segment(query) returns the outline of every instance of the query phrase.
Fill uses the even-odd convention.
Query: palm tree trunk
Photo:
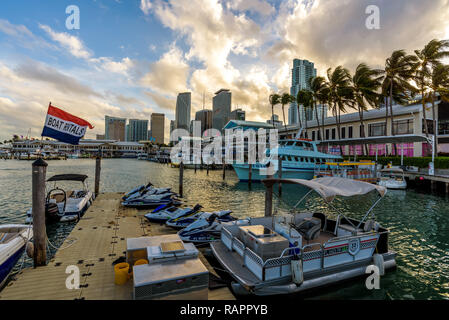
[[[322,112],[322,120],[321,124],[322,126],[321,141],[325,140],[324,139],[325,124],[324,123],[324,112]]]
[[[318,115],[318,111],[317,108],[316,103],[314,103],[315,107],[314,107],[316,119],[317,119],[317,125],[318,129],[317,134],[318,132],[317,136],[317,140],[318,140],[318,136],[320,131],[320,124]]]
[[[359,104],[359,108],[358,108],[360,120],[362,131],[362,138],[365,138],[365,129],[363,119],[363,110]],[[364,146],[364,155],[368,155],[367,145],[365,143]]]
[[[337,117],[337,134],[339,142],[341,140],[340,127],[340,108],[338,105],[337,115],[338,119]],[[342,148],[341,144],[339,146],[341,156],[342,154],[343,156]]]
[[[272,117],[273,129],[275,129],[274,116],[274,106],[272,103],[271,107],[272,105]]]
[[[391,121],[390,125],[391,129],[391,135],[393,136],[395,135],[394,128],[394,122],[393,105],[393,83],[391,80],[390,85],[390,115]],[[398,155],[397,150],[397,144],[395,143],[392,145],[394,146],[395,156],[397,156]]]
[[[423,113],[423,117],[425,132],[426,137],[428,137],[428,129],[426,115],[425,101],[424,96],[424,88],[422,84],[421,88],[422,102]]]
[[[297,105],[297,110],[298,118],[298,122],[300,126],[301,129],[302,127],[302,123],[300,115],[300,110],[298,102]]]
[[[384,101],[386,111],[385,120],[385,130],[386,130],[385,134],[387,135],[387,130],[388,126],[387,126],[389,114],[388,116],[388,99],[386,95],[385,94]],[[388,146],[389,145],[385,144],[385,156],[387,156],[388,152]]]
[[[284,127],[287,132],[287,128],[285,120],[285,115],[284,104],[282,104],[282,111],[283,113]]]

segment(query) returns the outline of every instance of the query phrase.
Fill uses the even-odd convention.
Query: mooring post
[[[211,165],[207,164],[207,175],[209,175],[209,166]]]
[[[96,158],[95,175],[95,197],[97,197],[99,195],[100,185],[101,165],[101,157],[99,153]]]
[[[225,180],[226,172],[226,165],[224,161],[222,165],[223,167],[223,176],[222,174],[223,180]]]
[[[252,181],[252,164],[249,164],[249,168],[248,179],[248,186],[251,187]]]
[[[282,157],[280,156],[278,160],[278,173],[279,179],[282,179]],[[282,183],[279,182],[278,188],[279,196],[283,195],[282,194]]]
[[[273,188],[273,184],[268,184],[270,185],[266,185],[265,200],[265,217],[271,217],[272,215],[272,202]]]
[[[183,175],[184,165],[182,161],[181,161],[180,165],[179,169],[180,167],[179,180],[179,193],[180,197],[183,197]]]
[[[434,192],[436,188],[436,181],[432,180],[431,181],[431,191]]]
[[[448,195],[449,195],[449,183],[446,182],[445,185],[445,194]]]
[[[34,258],[34,267],[42,266],[46,265],[46,236],[47,238],[45,219],[45,201],[46,197],[45,190],[46,170],[48,165],[41,157],[32,163],[32,209],[33,227],[34,249],[33,260]]]

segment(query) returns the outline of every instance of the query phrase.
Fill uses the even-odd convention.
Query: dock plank
[[[37,299],[50,300],[71,300],[75,299],[98,300],[125,300],[132,299],[132,278],[123,285],[115,285],[113,263],[117,258],[124,257],[126,252],[126,239],[132,237],[151,236],[176,233],[177,231],[162,224],[150,223],[142,216],[147,212],[120,206],[121,193],[105,193],[99,195],[65,240],[47,266],[36,268],[27,268],[21,271],[0,293],[0,300],[33,300]],[[66,280],[69,275],[65,273],[68,265],[75,265],[79,267],[80,273],[80,289],[66,289]],[[234,294],[225,286],[224,288],[209,290],[209,300],[235,300]],[[199,257],[210,272],[218,276],[200,250]]]

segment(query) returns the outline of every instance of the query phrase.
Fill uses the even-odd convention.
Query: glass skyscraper
[[[314,68],[314,63],[307,60],[293,59],[292,78],[292,85],[290,89],[290,94],[296,98],[299,91],[303,89],[310,89],[309,79],[317,76],[317,71],[315,67]],[[295,102],[290,105],[288,113],[288,120],[289,124],[294,124],[299,123],[298,116],[298,112],[297,103]],[[299,107],[299,115],[303,124],[306,118],[306,113],[303,106],[301,104]],[[307,116],[307,120],[312,120],[313,115],[310,111]]]

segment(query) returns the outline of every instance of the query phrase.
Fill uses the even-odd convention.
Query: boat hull
[[[309,180],[313,179],[314,173],[314,168],[289,168],[283,167],[282,174],[282,179],[302,179]],[[249,165],[241,164],[240,165],[234,164],[233,167],[240,181],[245,182],[249,180]],[[251,181],[259,182],[264,179],[269,177],[265,175],[260,175],[259,170],[255,164],[252,169],[251,176]],[[274,176],[274,178],[279,178],[277,171]]]

